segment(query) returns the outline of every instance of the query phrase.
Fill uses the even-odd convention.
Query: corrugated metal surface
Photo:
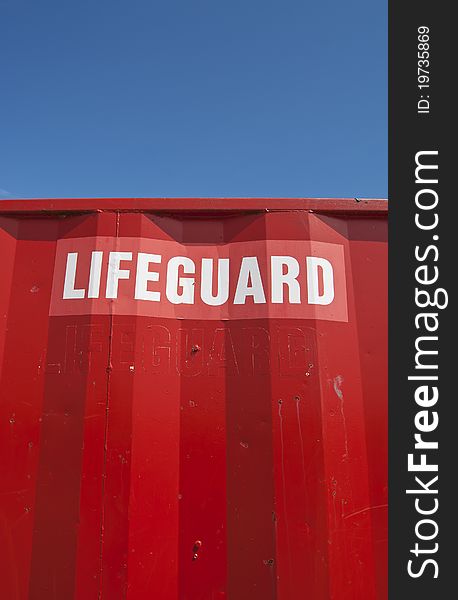
[[[136,200],[17,201],[0,203],[0,253],[2,264],[0,299],[0,597],[7,599],[105,600],[157,598],[167,600],[333,600],[387,598],[387,289],[386,202],[361,200]],[[275,271],[271,256],[290,256],[291,260],[280,259]],[[225,301],[225,266],[230,277]]]

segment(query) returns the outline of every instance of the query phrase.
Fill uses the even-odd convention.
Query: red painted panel
[[[122,200],[117,209],[115,201],[32,201],[1,204],[0,253],[3,262],[0,304],[0,596],[9,599],[141,600],[152,597],[167,600],[381,600],[387,597],[387,335],[386,204],[382,201],[324,200],[216,200]],[[174,256],[187,256],[198,266],[203,258],[256,256],[267,301],[256,305],[249,296],[242,311],[197,305],[150,303],[145,311],[133,302],[134,267],[119,283],[117,299],[73,299],[62,311],[62,269],[69,251],[87,252],[75,273],[74,289],[87,289],[91,251],[125,251],[130,244],[150,254],[158,247],[165,261]],[[306,255],[321,256],[310,249],[339,248],[344,261],[333,262],[335,294],[327,306],[310,307],[306,291],[311,284],[304,273],[299,304],[271,302],[273,281],[268,259],[272,254],[294,256],[304,268]],[[328,318],[330,313],[344,298],[345,318]],[[319,290],[326,285],[323,272],[316,278]],[[195,275],[196,295],[201,283],[199,268]],[[240,264],[229,276],[236,280]],[[102,281],[108,266],[102,263]]]

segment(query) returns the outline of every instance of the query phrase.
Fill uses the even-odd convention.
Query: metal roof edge
[[[388,203],[387,199],[353,198],[223,198],[50,198],[6,200],[0,201],[0,214],[15,214],[22,213],[37,214],[102,212],[106,211],[135,212],[188,212],[192,213],[213,212],[258,212],[303,210],[320,213],[357,213],[386,214],[388,210]]]

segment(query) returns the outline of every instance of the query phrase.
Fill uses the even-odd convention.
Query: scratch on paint
[[[388,507],[388,504],[383,504],[379,505],[369,506],[344,516],[343,518],[346,519],[362,514],[369,511],[377,509],[386,508]]]
[[[284,452],[283,429],[283,419],[281,411],[282,409],[282,400],[279,400],[279,407],[278,411],[280,424],[280,434],[281,456],[281,461],[282,483],[282,487],[285,512],[286,512],[286,486],[284,470]]]
[[[296,410],[298,425],[299,434],[300,442],[300,446],[302,465],[303,482],[305,495],[307,494],[306,475],[305,461],[304,450],[304,443],[301,424],[300,413],[300,404],[301,398],[298,396],[295,397],[296,403]]]
[[[341,375],[337,375],[333,380],[333,387],[336,394],[339,399],[340,403],[340,411],[342,418],[342,422],[344,430],[344,434],[345,452],[341,457],[347,459],[349,454],[348,449],[348,439],[347,432],[346,419],[344,411],[344,398],[341,386],[343,382],[343,378]]]
[[[283,507],[285,518],[285,526],[287,541],[288,551],[289,567],[290,579],[291,581],[292,575],[291,548],[289,530],[286,501],[287,496],[286,491],[285,471],[284,466],[284,451],[283,428],[283,423],[282,408],[283,400],[280,399],[278,402],[279,406],[278,412],[280,424],[280,434],[281,456],[281,465],[282,479],[283,497],[284,507]]]

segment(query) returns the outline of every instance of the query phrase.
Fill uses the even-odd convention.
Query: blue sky
[[[282,197],[387,197],[387,8],[385,0],[133,0],[0,0],[0,198],[31,197],[265,196]]]

